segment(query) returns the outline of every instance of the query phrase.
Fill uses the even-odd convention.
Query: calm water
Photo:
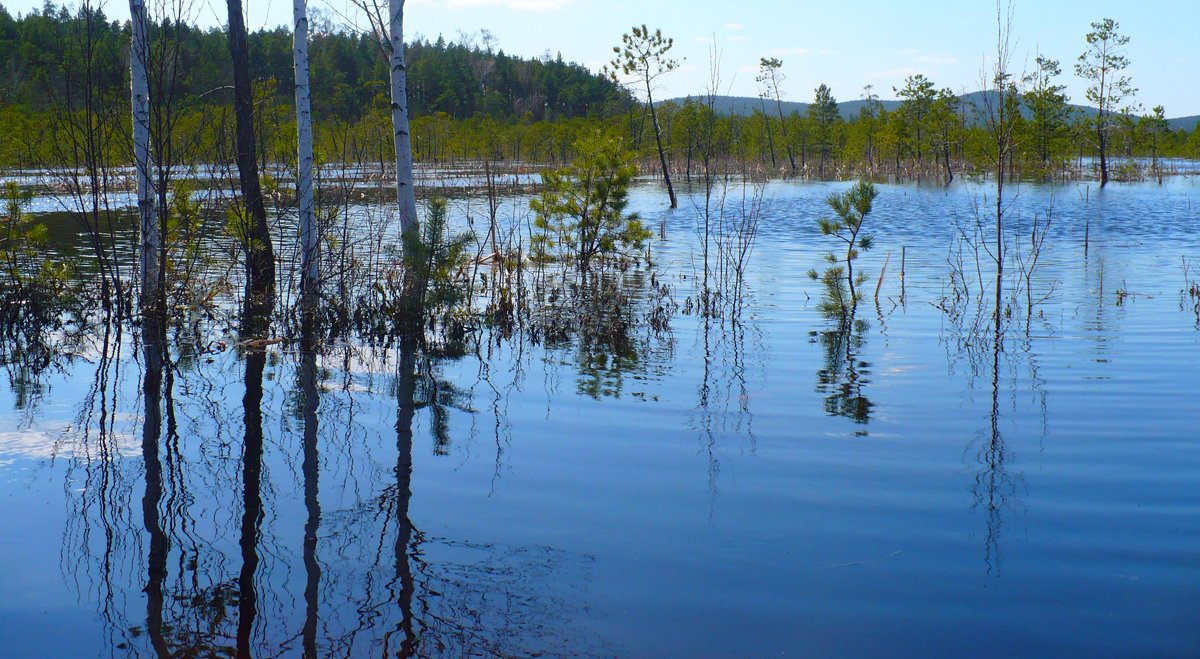
[[[1200,185],[1180,177],[1157,185],[1021,187],[1010,219],[1025,223],[1052,204],[1053,225],[1033,286],[1051,295],[1027,325],[1019,307],[1000,341],[944,313],[954,225],[969,226],[986,187],[883,186],[869,223],[879,245],[857,265],[875,278],[891,253],[878,304],[869,298],[858,314],[868,326],[839,342],[817,310],[819,291],[806,275],[829,246],[814,228],[826,196],[847,184],[776,183],[766,188],[767,211],[748,276],[751,300],[738,326],[678,313],[666,335],[640,329],[620,344],[589,336],[547,346],[504,340],[457,360],[417,358],[416,377],[398,377],[401,350],[338,344],[312,361],[278,345],[259,360],[217,346],[176,364],[164,380],[161,428],[145,403],[142,354],[127,334],[90,339],[38,378],[9,363],[0,397],[0,656],[152,656],[159,653],[368,656],[418,655],[825,656],[901,655],[1194,656],[1200,651],[1200,336],[1196,312],[1182,298],[1185,256],[1200,280]],[[698,256],[694,205],[666,212],[661,191],[646,185],[634,194],[633,206],[666,234],[652,249],[677,302],[691,294]],[[898,275],[901,245],[906,246],[903,299]]]

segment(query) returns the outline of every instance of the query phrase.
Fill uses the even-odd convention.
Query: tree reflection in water
[[[400,346],[392,356],[358,354],[339,364],[353,373],[335,384],[320,363],[338,363],[338,357],[304,341],[297,351],[247,350],[237,358],[191,359],[182,367],[162,340],[145,340],[141,346],[140,382],[122,375],[118,336],[105,347],[74,432],[63,443],[70,450],[73,485],[65,489],[70,512],[61,566],[70,583],[101,608],[109,653],[125,656],[295,655],[312,656],[516,655],[557,653],[568,647],[604,652],[604,644],[579,630],[586,615],[578,591],[586,588],[593,559],[542,546],[512,546],[429,535],[416,526],[413,515],[414,426],[425,422],[434,432],[433,454],[450,435],[450,410],[469,410],[470,393],[450,388],[439,372],[439,359],[411,343]],[[372,423],[381,419],[387,391],[394,393],[394,455]],[[376,386],[373,368],[395,363],[394,388]],[[291,414],[276,415],[280,400],[296,402]],[[129,392],[141,389],[137,414],[131,414]],[[182,404],[173,397],[180,385],[190,394]],[[227,404],[240,388],[240,412]],[[132,504],[141,490],[140,521]],[[135,444],[124,440],[140,436],[140,461]]]
[[[971,463],[973,474],[970,491],[973,509],[984,515],[983,558],[986,575],[998,577],[1003,573],[1002,543],[1006,521],[1021,515],[1023,504],[1021,496],[1026,487],[1023,471],[1013,468],[1017,462],[1011,445],[1012,437],[1006,437],[1004,427],[1016,427],[1032,419],[1038,419],[1041,440],[1048,435],[1048,399],[1035,350],[1035,339],[1030,333],[1031,321],[1020,323],[1024,330],[1023,335],[1015,335],[1017,320],[984,304],[963,306],[948,314],[942,337],[951,374],[964,365],[970,391],[986,391],[986,421],[963,451],[964,459]],[[1027,409],[1030,400],[1034,409]]]
[[[747,351],[746,342],[761,343],[761,336],[755,320],[739,313],[726,318],[714,318],[710,315],[701,314],[698,321],[703,324],[698,335],[701,342],[702,358],[701,378],[697,390],[697,403],[689,419],[689,427],[699,435],[702,450],[708,461],[708,484],[711,494],[717,494],[721,464],[720,450],[724,444],[734,443],[752,453],[758,448],[748,383],[751,379],[761,381],[765,365],[760,361],[749,362],[751,356],[761,356],[765,353],[758,344]]]
[[[818,370],[816,391],[824,396],[824,408],[827,415],[846,417],[860,424],[868,424],[874,404],[863,393],[864,386],[869,383],[871,364],[860,358],[866,339],[869,323],[861,319],[856,320],[853,311],[845,322],[840,322],[832,329],[810,333],[810,340],[820,344],[824,352],[824,365]]]
[[[660,358],[672,354],[674,344],[665,320],[661,324],[654,321],[655,315],[668,319],[673,312],[672,303],[663,297],[670,295],[657,286],[656,277],[639,270],[626,271],[614,268],[595,268],[587,271],[559,275],[560,279],[534,326],[533,340],[543,342],[549,352],[576,367],[576,392],[594,399],[619,398],[626,394],[627,381],[661,376],[669,360]]]

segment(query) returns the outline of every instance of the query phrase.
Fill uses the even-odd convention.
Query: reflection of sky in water
[[[399,495],[395,350],[364,350],[347,361],[336,349],[321,360],[318,556],[323,650],[364,649],[399,625],[396,566],[397,504],[405,504],[414,529],[407,552],[420,619],[429,635],[485,652],[756,656],[786,651],[820,655],[951,654],[1184,654],[1197,646],[1195,540],[1200,534],[1200,451],[1196,443],[1200,333],[1180,301],[1182,255],[1200,264],[1200,190],[1195,179],[1171,179],[1164,185],[1014,185],[1013,223],[1024,223],[1053,203],[1053,224],[1035,286],[1059,285],[1029,329],[1015,321],[998,353],[981,328],[953,325],[935,306],[948,292],[945,273],[955,223],[973,222],[973,197],[987,209],[987,187],[883,186],[869,223],[879,245],[856,265],[875,278],[891,253],[878,307],[869,299],[857,313],[869,326],[851,352],[869,376],[855,381],[871,404],[866,420],[830,414],[822,372],[840,388],[847,374],[808,333],[829,327],[815,310],[820,291],[805,276],[828,246],[815,229],[826,196],[847,185],[773,183],[749,277],[751,304],[740,326],[677,314],[669,337],[639,335],[616,360],[605,342],[482,346],[482,356],[422,365],[412,426],[410,499]],[[95,614],[103,608],[105,530],[115,529],[117,613],[123,628],[146,625],[140,373],[128,344],[100,401],[95,355],[41,375],[42,395],[34,411],[15,410],[12,387],[0,388],[0,498],[0,529],[26,529],[33,550],[0,542],[0,560],[32,569],[0,575],[0,593],[31,591],[44,607],[63,611],[52,624],[87,630],[61,641],[76,655],[108,642]],[[244,361],[227,351],[175,374],[176,444],[161,443],[164,490],[159,509],[173,541],[168,581],[186,595],[185,578],[199,574],[209,596],[238,578],[241,536]],[[305,613],[305,476],[297,359],[282,348],[268,359],[264,377],[259,639],[265,648],[296,649]],[[650,247],[678,301],[691,294],[697,258],[695,196],[668,212],[658,188],[639,187],[631,206],[668,236]],[[0,638],[23,638],[51,639],[50,629],[7,596],[0,606]],[[106,404],[116,440],[107,446],[128,460],[106,461],[94,431]],[[502,204],[503,222],[524,217],[523,198]],[[900,245],[906,245],[905,302],[900,303]],[[453,208],[473,212],[481,201],[459,199]],[[72,450],[49,464],[55,442]],[[197,615],[176,603],[175,621]],[[1118,287],[1138,294],[1117,306]]]

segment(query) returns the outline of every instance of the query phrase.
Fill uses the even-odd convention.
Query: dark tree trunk
[[[160,657],[170,656],[170,652],[165,639],[165,627],[163,618],[165,599],[163,589],[167,574],[167,557],[169,550],[169,542],[161,522],[159,509],[163,492],[162,464],[159,455],[159,444],[162,426],[163,343],[159,340],[158,319],[152,314],[148,319],[144,346],[145,370],[143,385],[145,412],[143,423],[142,449],[145,472],[145,489],[142,501],[144,526],[149,536],[149,553],[147,561],[147,582],[143,590],[146,594],[147,617],[146,626],[155,654]]]
[[[263,453],[262,403],[263,391],[262,384],[266,358],[265,351],[256,349],[247,354],[245,364],[243,407],[244,415],[243,484],[243,509],[239,545],[241,550],[242,564],[237,583],[239,592],[236,647],[238,659],[253,657],[252,645],[255,622],[259,612],[257,604],[256,575],[259,563],[258,544],[263,508],[261,492],[261,476]]]
[[[678,205],[677,198],[670,177],[669,169],[661,137],[661,133],[659,125],[656,111],[650,91],[650,82],[647,78],[647,99],[650,110],[652,123],[663,176],[667,187],[670,203],[670,208],[675,209]]]
[[[1102,188],[1106,185],[1109,179],[1106,154],[1107,146],[1105,132],[1105,126],[1103,116],[1098,121],[1098,126],[1097,133],[1101,175],[1100,184]]]
[[[407,340],[402,342],[397,385],[397,415],[396,420],[397,446],[395,519],[397,530],[394,548],[396,580],[400,585],[399,603],[403,618],[400,626],[404,636],[399,656],[417,656],[419,647],[413,616],[413,604],[416,585],[409,554],[414,536],[414,529],[410,515],[413,439],[412,427],[416,409],[415,401],[416,385],[416,346],[414,342]]]
[[[247,312],[260,314],[273,306],[275,287],[275,260],[259,178],[253,118],[253,102],[251,82],[249,76],[247,38],[240,0],[227,0],[229,27],[229,44],[234,73],[236,135],[236,153],[240,187],[245,211],[244,244],[247,272]]]

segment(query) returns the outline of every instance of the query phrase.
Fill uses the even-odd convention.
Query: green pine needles
[[[597,133],[574,144],[578,155],[566,168],[542,172],[543,187],[540,195],[531,200],[530,205],[536,216],[534,225],[538,232],[533,235],[531,242],[534,256],[541,260],[563,259],[576,261],[580,269],[587,269],[593,258],[617,256],[637,250],[651,235],[636,214],[626,214],[629,186],[638,169],[632,155],[623,149],[619,140]]]
[[[470,260],[468,248],[472,238],[471,233],[452,234],[448,226],[446,199],[435,198],[430,201],[426,221],[420,225],[419,230],[403,234],[404,248],[403,252],[406,270],[409,274],[409,292],[417,310],[432,319],[441,316],[444,321],[466,301],[469,289],[462,280],[465,269]]]
[[[819,223],[821,234],[835,238],[845,244],[845,251],[843,255],[831,250],[824,258],[830,264],[821,275],[814,269],[807,273],[812,280],[821,282],[825,289],[825,299],[820,303],[819,310],[828,317],[838,318],[844,323],[852,318],[854,310],[861,297],[857,289],[868,279],[863,272],[854,273],[854,262],[862,251],[872,249],[873,241],[872,235],[862,233],[863,222],[872,209],[873,202],[878,193],[874,185],[867,181],[860,181],[844,193],[829,195],[827,202],[836,219],[820,218]]]

